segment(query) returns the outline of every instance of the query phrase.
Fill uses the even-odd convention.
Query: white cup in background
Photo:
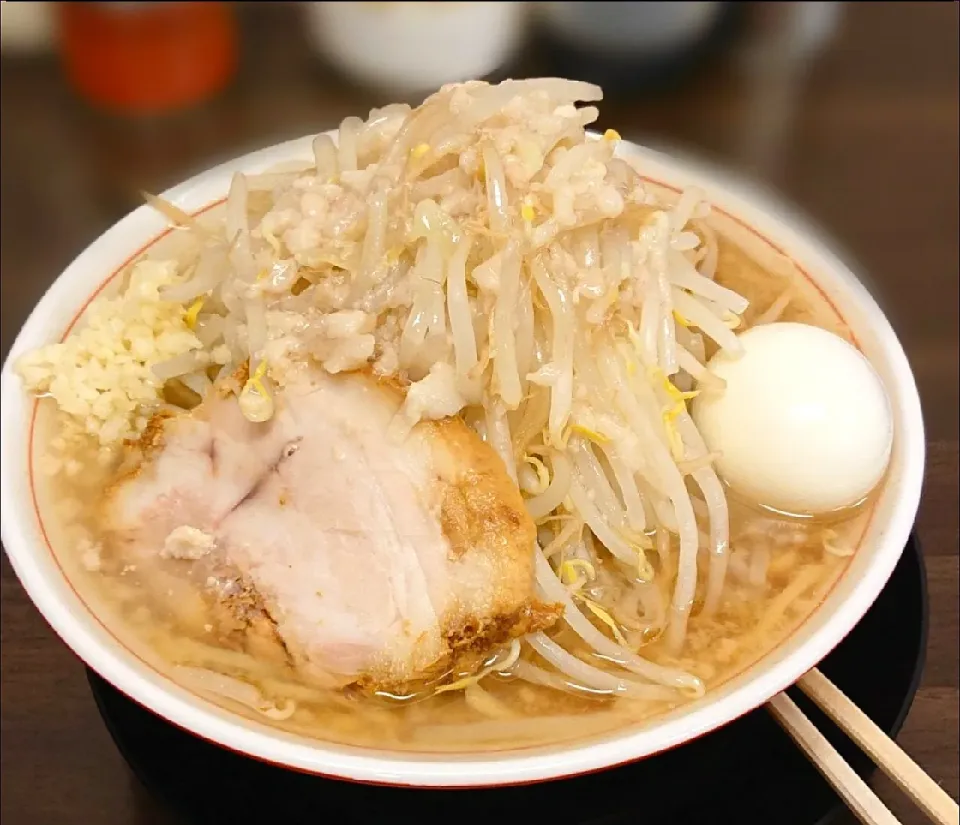
[[[400,94],[427,92],[447,83],[481,78],[495,72],[513,56],[521,42],[526,20],[527,4],[520,2],[315,2],[305,4],[311,38],[319,52],[338,69],[365,85]]]

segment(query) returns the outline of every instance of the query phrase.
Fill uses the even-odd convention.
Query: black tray
[[[828,822],[842,807],[839,798],[763,708],[722,729],[670,752],[594,775],[524,787],[483,790],[416,790],[352,784],[286,771],[225,750],[175,728],[122,695],[91,671],[89,677],[94,697],[117,746],[143,784],[186,822],[200,825],[281,822],[287,825],[371,825],[405,823],[450,825],[464,818],[494,823],[545,822],[554,825],[701,825],[813,825]],[[886,732],[894,735],[902,725],[918,687],[926,645],[928,608],[925,574],[919,543],[912,536],[890,581],[862,622],[819,667]],[[795,689],[794,698],[860,775],[867,776],[874,770],[871,762]]]

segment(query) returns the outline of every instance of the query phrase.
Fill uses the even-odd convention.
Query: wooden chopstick
[[[919,806],[929,818],[940,825],[960,825],[960,806],[857,706],[819,670],[814,669],[799,680],[798,686],[813,701]]]
[[[902,825],[899,821],[862,779],[834,748],[817,728],[784,692],[772,698],[767,705],[772,715],[791,736],[815,766],[834,788],[852,811],[864,825]]]
[[[818,670],[814,669],[800,679],[798,685],[884,772],[900,786],[931,819],[940,825],[960,825],[960,807],[901,749],[841,691]],[[773,716],[790,735],[839,794],[864,825],[899,825],[898,820],[791,699],[782,693],[771,699],[767,706]]]

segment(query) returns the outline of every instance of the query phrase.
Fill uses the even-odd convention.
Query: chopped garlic
[[[201,348],[201,343],[190,329],[181,304],[160,300],[160,288],[177,282],[177,262],[146,260],[134,266],[126,292],[114,298],[98,298],[90,304],[82,326],[70,334],[63,342],[51,344],[21,356],[15,367],[30,392],[52,396],[60,410],[78,431],[97,438],[102,445],[112,446],[137,437],[145,423],[137,412],[143,403],[157,400],[162,384],[152,372],[156,365]],[[68,472],[74,468],[65,463],[62,469]]]

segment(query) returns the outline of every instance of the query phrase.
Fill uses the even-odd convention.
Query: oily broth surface
[[[454,691],[404,704],[317,690],[304,684],[268,651],[243,651],[224,647],[210,634],[203,604],[169,567],[170,578],[148,580],[134,567],[114,561],[105,550],[99,570],[91,570],[91,546],[99,541],[97,509],[113,469],[99,466],[93,452],[72,456],[82,471],[45,478],[42,468],[43,444],[55,437],[56,413],[50,402],[41,399],[33,445],[38,505],[59,562],[92,611],[119,641],[154,668],[179,682],[171,665],[204,666],[251,682],[277,704],[293,699],[298,707],[289,719],[277,722],[234,702],[204,693],[206,699],[258,722],[307,737],[349,745],[411,751],[487,751],[554,744],[618,729],[676,709],[680,704],[570,694],[516,680],[490,676],[483,680],[484,703]],[[849,559],[824,551],[824,523],[786,521],[735,499],[729,492],[731,551],[748,562],[754,552],[769,552],[765,590],[728,579],[721,608],[709,619],[693,613],[681,657],[669,658],[657,639],[639,649],[642,656],[662,664],[675,664],[702,678],[710,691],[748,668],[774,648],[812,613],[846,568]],[[752,304],[743,317],[748,327],[790,287],[793,296],[780,319],[816,324],[849,338],[851,333],[813,286],[785,261],[763,267],[730,240],[720,236],[717,280],[748,298]],[[851,549],[861,534],[866,513],[864,507],[829,524],[831,545]],[[149,256],[158,259],[186,254],[175,232],[153,247]],[[563,635],[566,649],[578,650],[577,638],[562,626],[551,633]]]

